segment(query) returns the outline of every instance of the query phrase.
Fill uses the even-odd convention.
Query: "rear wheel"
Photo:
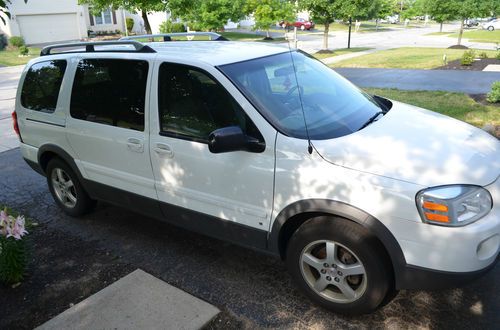
[[[494,27],[493,26],[489,26],[487,29],[490,31],[494,31]]]
[[[294,234],[290,240],[287,250],[287,265],[290,272],[295,281],[307,296],[324,307],[334,311],[349,314],[361,314],[370,312],[376,309],[386,298],[392,283],[392,273],[378,240],[364,228],[353,222],[340,218],[318,217],[306,221]]]
[[[70,167],[63,161],[57,158],[54,158],[48,163],[46,173],[49,189],[55,201],[62,210],[69,215],[74,216],[79,216],[84,214],[91,210],[95,205],[95,201],[90,198],[83,188],[76,175]]]

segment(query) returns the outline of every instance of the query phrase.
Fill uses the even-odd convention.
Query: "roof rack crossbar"
[[[86,42],[67,43],[50,45],[43,48],[40,53],[40,56],[44,56],[56,54],[51,52],[53,49],[70,48],[78,48],[85,47],[85,50],[78,50],[63,52],[64,53],[70,53],[93,52],[127,52],[150,53],[156,53],[152,48],[137,41],[133,40],[117,40],[113,41]],[[95,46],[106,46],[109,45],[130,45],[134,46],[134,51],[128,50],[113,49],[99,50],[96,51]]]
[[[140,35],[123,37],[119,40],[127,40],[142,39],[151,38],[149,39],[158,38],[162,38],[162,41],[172,41],[172,37],[185,37],[194,36],[192,37],[199,36],[208,36],[211,41],[228,41],[228,39],[217,33],[213,32],[179,32],[175,33],[155,34]]]

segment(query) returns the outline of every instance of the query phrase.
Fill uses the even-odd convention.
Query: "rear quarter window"
[[[21,103],[23,107],[32,110],[46,112],[50,113],[54,112],[56,108],[61,85],[63,79],[67,64],[65,60],[51,60],[37,63],[31,66],[26,75],[21,92]]]

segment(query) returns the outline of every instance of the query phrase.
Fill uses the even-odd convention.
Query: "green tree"
[[[168,7],[174,17],[180,18],[188,22],[194,22],[204,30],[220,30],[230,20],[236,22],[240,20],[245,16],[244,5],[247,2],[244,0],[169,0]]]
[[[246,4],[245,11],[249,14],[253,13],[255,21],[255,28],[267,31],[266,32],[267,38],[270,38],[269,32],[270,26],[282,20],[291,21],[295,19],[296,12],[296,8],[291,2],[282,0],[248,0]]]
[[[376,17],[377,11],[376,9],[380,0],[357,0],[345,1],[339,0],[341,1],[334,1],[334,7],[338,17],[344,19],[349,20],[349,25],[351,25],[352,20],[357,20],[370,19]],[[351,28],[349,28],[348,47],[350,49]]]
[[[127,10],[132,12],[136,12],[140,11],[142,17],[144,21],[144,26],[147,33],[150,34],[152,33],[151,27],[147,15],[148,12],[159,11],[165,11],[167,8],[167,1],[163,0],[95,0],[78,0],[79,4],[86,4],[90,6],[93,12],[100,12],[110,7],[116,9],[121,7]]]
[[[11,3],[11,1],[9,0],[0,0],[0,19],[3,23],[5,26],[6,22],[4,16],[6,16],[9,20],[11,16],[9,11],[7,7],[7,5]],[[24,0],[25,3],[27,3],[27,0]]]
[[[328,51],[328,44],[329,30],[330,24],[334,22],[335,17],[336,13],[336,8],[335,4],[340,0],[300,0],[299,3],[299,7],[310,12],[314,21],[324,25],[323,42],[322,50]]]
[[[456,18],[460,19],[461,23],[458,39],[458,45],[460,45],[463,36],[464,24],[464,20],[469,18],[478,17],[483,17],[492,14],[490,10],[500,7],[498,3],[500,0],[489,1],[481,0],[453,0],[453,3],[450,9]]]
[[[353,19],[366,19],[376,17],[378,2],[381,0],[352,0],[348,1],[342,0],[300,0],[299,4],[301,8],[307,10],[312,14],[313,18],[316,22],[324,24],[325,27],[323,37],[323,50],[328,50],[328,36],[330,23],[333,23],[335,18],[340,19],[345,19],[350,21]]]
[[[376,29],[378,30],[379,26],[379,22],[380,20],[392,15],[394,12],[393,1],[391,0],[379,0],[374,2],[373,9],[373,16],[376,20]]]
[[[454,8],[455,0],[424,0],[423,5],[426,14],[430,15],[436,22],[440,23],[440,32],[442,32],[444,22],[452,20],[456,18],[456,13],[454,12]]]

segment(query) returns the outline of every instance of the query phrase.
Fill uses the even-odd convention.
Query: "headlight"
[[[452,185],[426,189],[418,193],[416,197],[417,205],[423,222],[439,225],[448,226],[464,226],[478,220],[488,214],[492,208],[492,198],[489,192],[485,189],[481,187],[468,185]]]

